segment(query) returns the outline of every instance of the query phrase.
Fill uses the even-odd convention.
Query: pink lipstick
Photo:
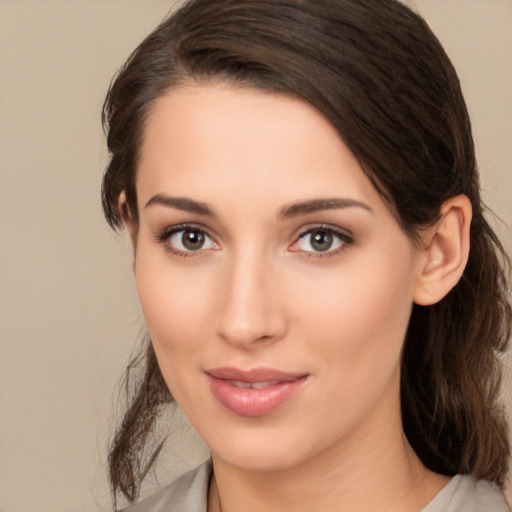
[[[260,416],[268,413],[277,408],[293,396],[307,380],[308,374],[294,374],[282,372],[278,370],[266,368],[258,368],[250,370],[245,370],[229,367],[224,367],[206,371],[212,393],[222,405],[235,414],[243,416]]]

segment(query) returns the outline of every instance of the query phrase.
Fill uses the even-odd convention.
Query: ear
[[[464,195],[459,195],[449,199],[442,205],[438,221],[431,227],[427,229],[423,237],[424,245],[424,256],[421,260],[421,266],[414,292],[414,302],[419,305],[431,305],[441,301],[458,282],[461,277],[467,262],[470,248],[470,227],[472,215],[472,208],[469,199]]]
[[[135,216],[130,207],[127,201],[125,192],[123,191],[119,197],[118,204],[118,208],[124,223],[127,232],[131,240],[134,251],[135,251],[137,243],[138,225]]]

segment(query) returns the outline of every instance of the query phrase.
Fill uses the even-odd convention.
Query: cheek
[[[160,254],[156,251],[146,251],[142,246],[138,252],[135,270],[135,278],[138,295],[148,328],[157,352],[175,354],[179,356],[181,352],[192,353],[198,349],[205,335],[206,318],[210,316],[215,299],[212,294],[208,279],[208,272],[197,270],[177,269],[169,264],[166,253]]]
[[[387,373],[394,368],[399,360],[412,306],[412,288],[413,262],[408,250],[403,251],[400,258],[398,253],[384,254],[381,249],[378,257],[362,258],[346,264],[346,270],[342,268],[327,279],[316,279],[316,286],[308,286],[309,293],[301,295],[304,299],[300,309],[302,313],[302,329],[307,331],[309,340],[317,338],[319,344],[316,350],[324,352],[323,357],[338,365],[345,376],[351,375],[356,379],[365,379],[380,371]]]
[[[356,266],[351,266],[352,272],[340,272],[337,277],[314,289],[314,293],[302,295],[308,299],[302,303],[303,320],[300,324],[302,347],[314,365],[313,369],[322,387],[322,392],[311,396],[309,402],[309,415],[330,432],[326,438],[335,439],[341,431],[348,432],[371,414],[386,416],[396,412],[399,380],[399,368],[403,343],[412,307],[411,294],[411,280],[407,267],[409,262],[405,259],[395,266],[389,259],[387,264],[380,264],[375,261],[356,271]],[[340,407],[331,407],[338,403]]]
[[[208,290],[207,281],[197,275],[187,275],[187,272],[173,270],[165,259],[156,258],[149,251],[146,255],[142,249],[137,256],[135,275],[137,291],[157,359],[164,379],[173,396],[185,413],[189,413],[187,404],[194,403],[193,397],[198,393],[197,378],[198,369],[202,367],[205,346],[204,341],[208,339],[207,326],[207,318],[211,316],[211,308],[214,300]]]

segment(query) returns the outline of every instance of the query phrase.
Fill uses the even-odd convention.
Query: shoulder
[[[511,510],[499,488],[494,484],[490,482],[482,480],[475,480],[472,476],[466,475],[456,475],[440,493],[420,512],[509,512]]]
[[[123,509],[122,512],[207,512],[207,503],[208,489],[212,471],[211,459],[203,463],[194,469],[185,473],[169,485],[160,491],[148,497],[136,504]]]

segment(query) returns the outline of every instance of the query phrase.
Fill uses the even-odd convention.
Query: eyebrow
[[[283,206],[278,213],[279,218],[286,219],[302,215],[313,213],[324,210],[340,209],[357,207],[373,213],[373,210],[365,203],[349,198],[323,198],[319,199],[308,200]],[[145,208],[157,205],[173,208],[188,212],[211,217],[215,217],[216,215],[213,209],[206,203],[193,200],[188,198],[167,196],[163,194],[157,194],[146,203]]]
[[[373,211],[370,206],[362,202],[348,198],[323,198],[321,199],[313,199],[287,205],[283,207],[279,210],[278,216],[284,219],[307,214],[313,213],[324,210],[351,208],[361,208],[373,214]]]
[[[212,208],[206,203],[195,201],[191,199],[179,197],[173,197],[161,194],[158,194],[154,196],[146,203],[145,208],[157,205],[173,208],[192,213],[213,217],[215,217],[215,214]]]

